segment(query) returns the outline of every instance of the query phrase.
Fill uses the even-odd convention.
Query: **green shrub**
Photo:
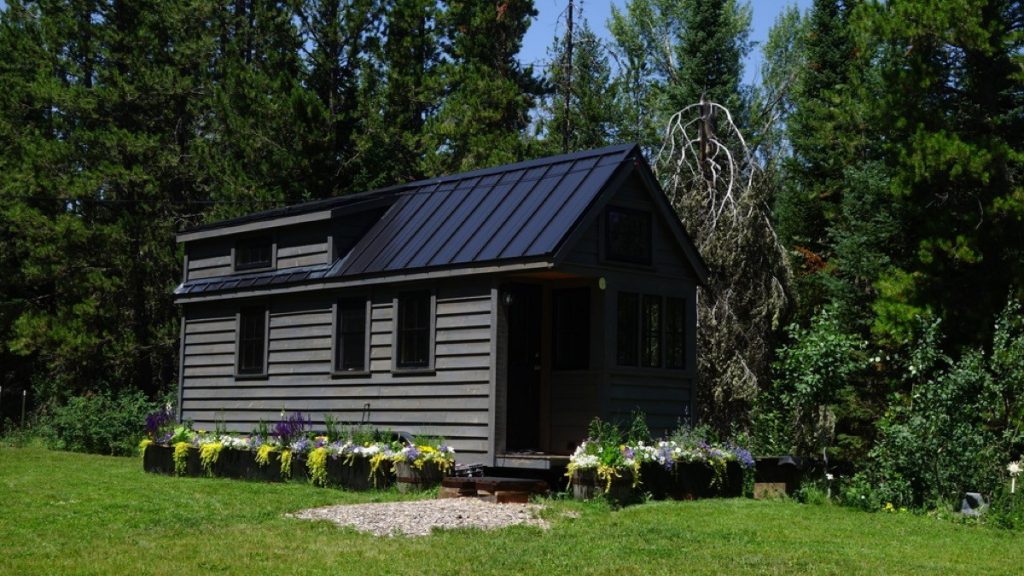
[[[56,435],[65,450],[113,455],[130,455],[136,451],[138,440],[147,414],[159,408],[158,403],[148,400],[145,394],[136,389],[115,394],[108,392],[89,393],[72,398],[65,404],[54,409],[50,421]]]
[[[1019,490],[1015,493],[1010,493],[1004,489],[996,492],[990,500],[990,507],[986,515],[986,522],[1006,529],[1024,529],[1024,492]]]

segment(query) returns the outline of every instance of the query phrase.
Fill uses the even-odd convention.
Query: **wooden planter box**
[[[211,468],[212,476],[218,477],[269,482],[280,482],[286,479],[282,477],[280,466],[281,452],[272,452],[266,465],[261,467],[256,461],[256,454],[252,451],[223,448]],[[382,469],[370,479],[370,462],[365,458],[355,458],[350,466],[341,459],[328,458],[327,467],[329,484],[353,490],[365,490],[376,487],[383,488],[391,484],[391,477]],[[171,475],[175,475],[173,456],[174,446],[149,445],[143,455],[143,467],[146,472]],[[189,448],[186,476],[198,477],[208,475],[202,467],[198,448]],[[310,477],[304,456],[292,456],[290,479],[306,481]]]
[[[575,472],[570,480],[573,496],[576,500],[590,500],[596,498],[604,497],[616,504],[624,504],[633,501],[636,497],[636,492],[633,487],[634,478],[631,471],[624,471],[620,477],[614,478],[609,488],[605,481],[598,478],[595,470],[584,470]]]
[[[646,464],[641,470],[642,490],[650,492],[655,499],[690,500],[699,498],[720,497],[737,497],[742,495],[743,487],[743,471],[737,462],[728,462],[725,474],[720,483],[714,484],[714,470],[708,465],[701,463],[677,463],[670,471],[656,464]]]
[[[444,476],[443,472],[437,464],[432,462],[426,462],[422,468],[417,468],[406,462],[396,462],[394,466],[396,482],[399,492],[404,493],[432,488],[440,484]]]
[[[357,457],[353,458],[349,461],[342,457],[328,457],[327,464],[327,473],[329,485],[337,486],[343,488],[353,490],[367,490],[375,488],[385,488],[391,485],[392,477],[388,472],[386,465],[382,465],[376,472],[371,475],[371,464],[369,458]]]

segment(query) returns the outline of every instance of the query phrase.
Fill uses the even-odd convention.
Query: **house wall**
[[[327,223],[309,223],[304,225],[278,230],[271,234],[276,244],[276,265],[278,269],[324,264],[328,262],[330,248]],[[186,281],[212,277],[233,275],[232,251],[237,237],[216,237],[209,239],[190,242],[186,245]]]
[[[694,413],[693,394],[696,378],[696,282],[694,273],[663,218],[639,178],[630,179],[610,200],[609,204],[647,210],[652,212],[652,261],[649,266],[624,264],[606,260],[603,256],[603,214],[599,215],[588,227],[564,260],[567,268],[605,278],[605,290],[594,292],[601,295],[600,317],[604,319],[605,332],[597,355],[603,363],[599,368],[603,374],[600,413],[606,418],[627,419],[635,408],[643,411],[653,432],[658,433],[677,426],[679,420],[688,419]],[[686,338],[686,369],[646,368],[618,366],[616,362],[616,330],[617,300],[619,292],[626,292],[686,298],[687,323]],[[573,420],[567,411],[566,422]]]
[[[370,423],[378,427],[415,434],[442,436],[456,449],[460,462],[482,462],[490,459],[492,297],[490,282],[462,280],[415,288],[433,288],[436,296],[435,345],[435,371],[430,374],[403,375],[392,373],[393,289],[374,289],[371,298],[370,374],[356,377],[332,375],[332,303],[341,295],[367,295],[363,292],[284,296],[263,301],[270,307],[268,373],[266,379],[238,379],[234,374],[237,302],[185,306],[181,418],[193,420],[197,428],[212,429],[220,420],[230,429],[248,433],[261,420],[275,422],[282,411],[303,411],[321,429],[325,413],[345,422],[359,422],[368,403]]]

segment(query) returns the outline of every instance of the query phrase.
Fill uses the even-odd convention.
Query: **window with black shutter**
[[[337,301],[336,314],[336,331],[334,367],[336,372],[363,372],[367,370],[366,358],[367,354],[367,301],[363,298],[345,298]]]
[[[397,327],[396,333],[397,341],[396,369],[431,368],[431,293],[427,291],[402,293],[398,298]]]
[[[266,309],[256,307],[242,308],[238,315],[237,372],[241,376],[266,375],[266,342],[267,336]]]

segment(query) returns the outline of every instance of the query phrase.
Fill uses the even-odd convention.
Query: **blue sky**
[[[547,51],[555,37],[563,33],[565,24],[564,17],[568,0],[535,0],[535,7],[539,13],[527,32],[519,58],[523,64],[532,64],[541,69],[548,59]],[[811,0],[750,0],[753,11],[751,38],[757,44],[745,63],[744,76],[746,83],[754,82],[761,60],[761,46],[767,38],[768,31],[784,7],[795,4],[803,11],[810,5]],[[594,0],[577,0],[583,9],[583,15],[597,34],[606,40],[609,36],[606,25],[613,3],[621,9],[625,5],[625,0],[606,1]]]

